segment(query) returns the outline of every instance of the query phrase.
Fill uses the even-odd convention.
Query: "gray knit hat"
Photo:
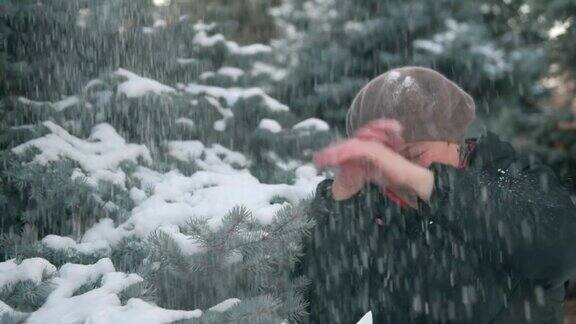
[[[466,135],[467,128],[475,117],[475,103],[471,96],[441,74],[428,68],[418,67],[404,67],[391,70],[373,79],[360,90],[353,101],[347,113],[346,120],[346,130],[349,137],[360,127],[372,120],[382,118],[389,118],[398,120],[404,127],[403,136],[406,142],[425,141],[446,141],[456,143],[463,143]]]

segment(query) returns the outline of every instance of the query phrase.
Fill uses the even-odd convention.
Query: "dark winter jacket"
[[[494,134],[489,133],[477,140],[466,170],[440,164],[430,165],[435,177],[434,189],[429,204],[419,200],[417,209],[403,208],[393,203],[372,184],[366,186],[352,198],[336,202],[331,195],[331,178],[318,184],[310,213],[317,223],[311,236],[305,239],[303,255],[297,271],[312,280],[307,293],[311,323],[356,323],[367,311],[372,310],[374,323],[430,323],[434,322],[475,323],[561,323],[563,315],[564,282],[576,271],[576,209],[568,194],[550,169],[533,159],[519,156],[510,145],[499,140]]]

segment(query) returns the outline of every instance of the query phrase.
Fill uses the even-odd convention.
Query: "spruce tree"
[[[306,199],[320,178],[308,163],[312,152],[328,143],[335,136],[324,121],[315,119],[303,120],[291,112],[289,107],[266,93],[284,71],[274,66],[271,47],[261,44],[239,45],[218,32],[217,25],[194,21],[190,18],[164,19],[144,2],[106,2],[45,2],[46,11],[34,10],[14,1],[3,23],[15,36],[7,41],[8,65],[21,64],[41,78],[5,84],[1,100],[0,169],[0,210],[3,215],[0,273],[0,312],[6,321],[25,319],[31,323],[62,315],[78,321],[96,320],[104,315],[112,321],[147,315],[146,320],[169,322],[220,323],[224,322],[261,323],[292,321],[302,317],[305,304],[301,294],[307,278],[292,278],[291,272],[300,250],[300,241],[313,225],[308,216]],[[24,49],[17,53],[12,50],[27,37],[37,37],[35,30],[20,29],[20,14],[32,24],[39,21],[53,38],[61,27],[73,51],[65,53],[62,47],[40,42],[39,47],[48,51],[44,57]],[[45,65],[45,58],[60,56],[69,61],[68,74]],[[104,49],[93,47],[93,56],[80,58],[79,49],[104,43]]]
[[[548,62],[548,69],[539,87],[552,93],[544,100],[538,100],[526,109],[506,111],[497,126],[509,138],[524,152],[534,154],[551,165],[568,188],[576,195],[576,147],[574,101],[573,89],[575,77],[574,44],[570,40],[574,38],[576,31],[572,18],[576,11],[576,7],[572,1],[542,1],[514,2],[521,13],[521,19],[517,19],[517,24],[544,40],[541,50],[547,52]]]
[[[281,54],[280,58],[288,68],[287,78],[277,87],[278,95],[291,105],[297,114],[323,118],[342,128],[346,111],[354,96],[367,81],[390,68],[406,65],[420,65],[435,68],[455,81],[474,96],[478,103],[480,115],[502,110],[506,106],[516,106],[538,95],[537,81],[546,70],[546,56],[538,47],[542,43],[530,33],[523,29],[502,28],[502,22],[496,22],[488,9],[482,11],[477,8],[492,8],[492,1],[364,1],[360,3],[346,0],[314,1],[284,0],[281,5],[272,11],[284,36],[273,42]]]

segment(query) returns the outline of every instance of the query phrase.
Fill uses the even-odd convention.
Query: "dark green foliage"
[[[76,289],[73,293],[72,296],[77,296],[98,288],[101,287],[101,283],[103,276],[101,275],[94,279],[96,280],[91,280],[85,283],[81,286]]]
[[[192,47],[194,34],[193,25],[185,22],[205,18],[211,21],[210,17],[182,18],[188,9],[175,2],[166,10],[154,7],[152,1],[144,0],[72,0],[50,0],[40,4],[34,1],[7,0],[0,11],[0,65],[0,75],[7,77],[0,79],[0,94],[22,95],[37,100],[59,100],[58,95],[77,93],[81,90],[80,86],[104,73],[109,72],[121,67],[146,75],[158,81],[172,85],[177,82],[186,83],[197,79],[200,72],[215,70],[231,59],[222,43],[202,49]],[[197,49],[200,55],[195,62],[179,64],[177,58],[190,58]],[[238,6],[233,6],[252,11],[252,18],[263,3]],[[271,24],[270,18],[262,13],[261,18],[263,25]],[[165,27],[152,27],[160,19],[164,21]],[[225,7],[210,4],[211,10]],[[198,8],[193,8],[192,16],[199,14]],[[235,18],[246,19],[246,15],[240,15]],[[235,64],[242,64],[236,57]],[[143,32],[143,28],[148,28],[148,32]],[[248,37],[238,35],[244,39]]]
[[[516,6],[524,6],[530,9],[524,15],[523,27],[529,28],[532,33],[545,40],[540,50],[546,51],[550,65],[548,77],[556,79],[558,92],[565,97],[553,106],[549,104],[537,103],[536,109],[529,109],[507,112],[498,125],[500,130],[516,143],[523,151],[534,154],[551,165],[568,188],[576,195],[576,138],[574,130],[574,94],[570,87],[570,83],[575,80],[576,64],[576,47],[572,41],[576,36],[576,25],[574,19],[576,12],[576,2],[569,0],[555,0],[553,1],[529,1],[525,3],[518,1],[511,1]]]
[[[134,298],[138,298],[152,302],[154,302],[154,298],[153,291],[151,291],[151,287],[149,283],[145,282],[139,282],[131,285],[127,287],[118,294],[118,296],[122,304],[125,304],[129,299]]]
[[[21,314],[14,314],[7,312],[6,312],[1,315],[0,316],[0,323],[5,324],[23,323],[27,317],[29,315]]]
[[[266,162],[262,154],[273,147],[281,157],[308,158],[310,154],[299,156],[307,150],[314,150],[326,143],[331,136],[321,136],[319,141],[311,143],[304,136],[300,139],[292,132],[279,136],[266,136],[264,143],[256,127],[262,118],[273,118],[286,128],[300,120],[287,111],[272,111],[260,94],[239,98],[233,106],[229,107],[221,100],[221,106],[234,112],[234,118],[226,120],[227,132],[215,131],[212,124],[223,117],[205,94],[193,95],[183,93],[173,94],[150,94],[136,98],[128,98],[117,92],[118,85],[126,80],[123,76],[100,73],[122,67],[172,86],[198,80],[199,75],[206,71],[215,71],[224,66],[244,69],[246,73],[235,82],[224,77],[206,78],[205,83],[221,87],[231,86],[250,87],[261,84],[269,84],[270,80],[262,75],[252,76],[249,72],[255,62],[265,63],[272,61],[272,56],[264,52],[247,55],[240,55],[234,52],[229,41],[223,38],[216,39],[211,46],[197,45],[193,39],[200,34],[210,37],[216,35],[217,30],[214,26],[200,25],[189,19],[169,21],[164,28],[156,28],[150,33],[143,33],[141,28],[153,23],[146,15],[135,17],[136,12],[145,12],[145,6],[137,0],[133,5],[123,1],[113,4],[88,1],[80,5],[86,14],[73,15],[75,19],[81,16],[87,27],[79,32],[85,37],[94,37],[91,41],[82,39],[82,46],[92,46],[92,41],[110,46],[108,53],[118,53],[118,57],[109,62],[98,62],[99,70],[87,75],[85,70],[70,65],[65,68],[75,71],[76,82],[69,78],[65,81],[78,85],[89,78],[102,77],[91,81],[82,89],[78,89],[78,103],[61,110],[54,109],[51,102],[37,102],[13,97],[5,98],[6,121],[6,125],[26,125],[49,119],[61,125],[69,123],[66,129],[75,136],[86,137],[96,124],[106,122],[113,126],[127,141],[146,145],[157,164],[170,161],[161,151],[165,140],[202,140],[205,144],[220,143],[233,150],[248,151],[263,165],[256,163],[250,167],[262,181],[275,182],[289,180],[289,171],[279,170],[274,163]],[[53,16],[15,5],[6,18],[7,23],[14,24],[22,15],[33,17],[40,15],[47,21],[63,15],[72,15],[76,9],[64,10],[66,3],[58,2],[59,9],[52,12]],[[195,128],[178,122],[179,117],[194,121]],[[114,26],[126,25],[130,26],[118,36]],[[189,63],[178,63],[180,58],[194,58]],[[185,167],[183,172],[190,174],[196,167]],[[121,43],[115,43],[114,37],[121,37]],[[73,38],[69,42],[78,43],[79,39]],[[109,16],[97,17],[98,12]],[[16,91],[11,94],[30,94]],[[31,98],[44,98],[32,94]],[[58,52],[57,46],[49,49]],[[95,56],[102,52],[98,47]],[[64,81],[58,78],[49,82]],[[6,139],[13,141],[13,134]],[[161,168],[170,168],[169,164]],[[103,34],[98,26],[103,27]],[[112,39],[105,38],[114,35]],[[154,59],[145,56],[152,55]]]
[[[98,185],[98,193],[100,200],[103,204],[102,208],[106,212],[104,216],[112,218],[117,225],[126,221],[129,216],[129,212],[134,207],[134,203],[130,196],[128,191],[116,184],[104,181],[100,181]]]
[[[86,264],[91,264],[95,263],[102,258],[108,256],[109,252],[105,250],[101,250],[91,254],[83,254],[74,249],[56,250],[49,248],[41,242],[32,241],[23,235],[23,237],[13,236],[2,236],[2,248],[7,250],[5,253],[11,257],[15,257],[20,260],[28,258],[40,257],[45,259],[55,266],[59,267],[67,263]]]
[[[47,119],[49,115],[49,110],[47,110],[47,104],[24,104],[22,101],[15,98],[2,98],[0,101],[0,149],[4,150],[12,148],[34,138],[41,137],[50,131],[38,123],[43,120]]]
[[[0,290],[0,299],[15,310],[24,313],[33,312],[43,305],[49,295],[55,288],[50,280],[54,276],[43,273],[41,280],[38,284],[30,280],[20,281],[5,285]]]
[[[181,13],[190,15],[193,19],[202,19],[207,22],[216,22],[218,30],[220,30],[231,38],[243,44],[261,43],[265,43],[272,37],[276,35],[276,29],[274,25],[273,20],[266,12],[271,6],[278,4],[278,0],[203,0],[197,1],[181,2]]]
[[[270,204],[282,204],[287,202],[289,201],[285,198],[280,196],[275,196],[270,200]]]
[[[245,299],[242,303],[238,303],[223,312],[219,311],[208,310],[199,318],[195,319],[183,320],[174,322],[178,324],[206,324],[229,323],[270,323],[282,320],[277,317],[276,312],[279,306],[280,302],[269,295],[257,296],[259,297]]]
[[[128,273],[137,272],[142,265],[143,261],[149,254],[149,247],[146,242],[138,238],[132,237],[123,238],[113,250],[110,257],[114,265],[118,271],[122,271]]]
[[[144,38],[125,38],[126,35],[139,33],[141,26],[152,23],[150,15],[143,15],[152,5],[150,1],[101,1],[85,0],[81,1],[51,0],[44,3],[26,0],[10,0],[3,3],[4,9],[0,14],[0,28],[6,33],[5,51],[7,78],[2,78],[0,88],[10,93],[42,100],[59,99],[56,95],[74,93],[78,92],[80,85],[110,68],[119,65],[127,66],[134,60],[132,56],[140,50],[138,44],[147,45]],[[86,28],[77,28],[80,21],[84,21]]]
[[[576,48],[571,40],[576,36],[576,24],[573,19],[576,9],[574,0],[536,1],[511,0],[455,1],[368,1],[356,2],[347,0],[319,1],[283,0],[281,6],[273,11],[279,26],[285,33],[275,44],[288,69],[288,77],[276,86],[277,94],[299,116],[316,116],[327,120],[342,133],[345,114],[354,96],[367,81],[388,69],[404,65],[419,65],[431,67],[443,73],[473,95],[477,104],[478,117],[498,133],[504,134],[527,153],[533,153],[552,164],[566,182],[572,183],[575,176],[572,129],[559,127],[559,123],[570,124],[574,112],[549,112],[550,108],[567,111],[571,107],[547,107],[543,102],[550,94],[542,82],[544,77],[559,77],[559,88],[574,80]],[[573,103],[573,94],[566,88],[568,102]],[[553,27],[556,34],[550,34]]]
[[[551,54],[552,61],[560,66],[560,71],[568,71],[572,76],[576,70],[576,46],[573,41],[576,36],[576,25],[574,18],[576,15],[576,3],[571,0],[556,0],[548,1],[541,0],[537,1],[529,1],[530,11],[527,15],[531,26],[537,32],[543,37],[547,38],[551,38],[547,44],[547,48]],[[552,35],[548,34],[553,27],[561,27]]]
[[[3,144],[7,149],[0,151],[0,210],[2,217],[0,224],[2,235],[0,242],[2,250],[2,261],[15,256],[22,258],[39,256],[47,259],[54,264],[59,265],[67,262],[86,263],[94,262],[105,255],[99,254],[87,256],[74,251],[54,251],[35,241],[49,234],[69,236],[77,239],[100,218],[109,217],[118,223],[126,219],[128,211],[134,207],[127,191],[109,183],[101,181],[96,189],[87,184],[82,177],[71,178],[74,169],[78,167],[77,163],[67,159],[40,164],[32,162],[40,150],[32,146],[19,155],[10,150],[24,140],[45,135],[47,128],[39,125],[34,127],[17,129],[5,128],[1,130],[7,140]],[[127,163],[121,165],[128,171],[134,169]],[[15,111],[13,116],[18,116]]]
[[[201,243],[201,252],[187,256],[170,236],[162,231],[157,231],[148,239],[151,245],[150,256],[147,261],[150,265],[146,278],[151,283],[156,293],[158,303],[164,307],[189,309],[193,307],[208,308],[230,297],[239,298],[243,301],[238,309],[233,308],[224,315],[240,322],[266,322],[273,318],[301,318],[304,308],[304,303],[300,294],[305,279],[291,280],[290,274],[300,250],[301,235],[308,232],[313,224],[305,218],[302,206],[281,209],[275,221],[268,225],[263,225],[256,221],[248,210],[238,207],[229,212],[222,220],[222,225],[215,230],[210,226],[207,220],[192,219],[183,231]],[[197,291],[203,292],[200,296]]]
[[[46,301],[49,296],[57,286],[57,282],[51,281],[58,275],[49,275],[44,274],[41,282],[37,283],[29,280],[21,281],[3,286],[0,290],[0,299],[15,310],[16,312],[27,313],[33,312],[42,306]],[[122,304],[125,304],[128,299],[133,298],[147,298],[148,288],[146,283],[140,282],[131,285],[123,289],[118,295]],[[102,286],[102,282],[103,276],[101,275],[91,280],[89,280],[73,291],[71,297],[78,296],[89,292]]]
[[[557,174],[564,185],[574,193],[576,193],[576,133],[570,126],[576,122],[576,116],[571,112],[548,109],[543,111],[537,111],[527,114],[517,111],[511,111],[502,118],[501,123],[508,126],[499,125],[502,129],[508,131],[503,134],[512,140],[515,145],[524,152],[529,154],[533,154],[541,160],[550,165]],[[568,125],[568,128],[562,127],[562,125]]]
[[[51,283],[47,281],[42,281],[41,283],[37,284],[31,281],[20,281],[15,284],[4,286],[0,292],[0,299],[16,310],[23,312],[31,312],[41,307],[44,303],[49,294],[53,291],[53,287]]]
[[[278,45],[290,66],[287,79],[278,85],[278,92],[299,116],[316,116],[326,120],[342,129],[346,111],[354,96],[367,81],[390,68],[405,65],[421,65],[435,68],[457,82],[474,96],[479,104],[480,112],[485,112],[484,108],[497,109],[502,98],[514,102],[519,98],[533,95],[531,90],[546,68],[544,53],[536,48],[541,45],[541,39],[533,37],[524,24],[513,29],[494,28],[488,13],[483,13],[477,9],[491,1],[370,1],[356,2],[345,0],[304,2],[295,0],[284,0],[285,10],[278,9],[275,13],[280,25],[285,29],[296,28],[296,34],[290,32],[287,39],[280,39]],[[519,16],[519,12],[511,12],[509,19]]]
[[[78,230],[84,231],[87,227],[92,225],[97,218],[96,214],[99,206],[91,197],[92,189],[79,178],[71,179],[74,164],[68,160],[50,162],[46,165],[35,164],[24,164],[25,160],[9,151],[2,151],[0,155],[0,180],[2,187],[0,194],[0,207],[3,216],[1,226],[3,233],[19,233],[25,224],[30,224],[36,229],[39,236],[43,237],[48,234],[73,235],[78,235]]]
[[[122,303],[133,297],[143,298],[168,308],[205,310],[229,298],[239,298],[241,302],[222,313],[207,310],[201,321],[205,323],[266,323],[288,319],[295,321],[303,316],[305,302],[300,295],[307,279],[291,278],[290,274],[299,253],[301,236],[313,226],[305,217],[301,206],[285,207],[271,224],[261,224],[244,208],[233,209],[224,219],[222,226],[208,226],[208,220],[196,220],[179,229],[199,242],[197,254],[186,254],[170,234],[160,229],[144,240],[134,236],[126,237],[108,249],[84,254],[75,249],[55,250],[38,241],[49,234],[67,236],[80,243],[84,232],[102,218],[112,218],[116,227],[125,222],[137,204],[138,189],[151,195],[151,188],[144,188],[138,175],[141,166],[163,174],[174,170],[190,177],[201,169],[199,161],[180,161],[168,153],[168,141],[199,140],[208,148],[216,144],[243,153],[249,160],[247,165],[230,164],[234,168],[248,168],[264,183],[294,183],[294,169],[309,160],[311,152],[329,142],[334,133],[291,129],[301,119],[288,111],[273,109],[265,92],[271,85],[270,75],[252,73],[256,63],[273,64],[273,54],[266,51],[238,54],[237,46],[217,33],[233,25],[221,28],[207,25],[179,16],[175,8],[154,8],[149,0],[71,0],[51,0],[41,2],[8,0],[5,11],[0,12],[0,76],[11,76],[0,80],[0,209],[2,216],[0,243],[3,259],[41,257],[59,268],[67,263],[92,264],[105,257],[112,259],[116,271],[140,274],[146,281],[127,288],[118,295]],[[18,155],[10,150],[27,141],[51,134],[47,121],[61,127],[72,136],[85,141],[97,125],[109,124],[129,143],[144,145],[149,149],[152,160],[123,161],[118,168],[126,174],[124,186],[103,181],[96,183],[70,178],[81,164],[65,158],[44,164],[33,162],[40,152],[34,148]],[[119,90],[125,80],[119,67],[172,87],[176,91],[169,93],[149,93],[136,97],[128,97]],[[7,303],[22,312],[34,311],[44,302],[48,292],[43,287],[22,283],[8,292]],[[207,93],[194,94],[182,90],[191,83],[220,87],[253,88],[232,102]],[[275,134],[257,127],[263,118],[275,119],[284,129]],[[218,73],[201,75],[205,72],[214,72],[223,67],[235,67],[245,72],[238,79]],[[99,278],[74,291],[76,296],[101,287]],[[214,37],[211,46],[194,41],[197,36]],[[75,101],[63,108],[59,103],[72,95]],[[225,121],[225,130],[214,128],[215,121]],[[286,197],[275,197],[270,203],[286,203]],[[165,26],[152,26],[159,18],[164,20]]]

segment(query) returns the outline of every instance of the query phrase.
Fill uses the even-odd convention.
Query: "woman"
[[[509,144],[502,142],[492,133],[477,139],[465,139],[466,130],[475,117],[474,100],[455,84],[434,70],[417,67],[405,67],[392,70],[370,81],[356,96],[347,114],[347,131],[350,138],[330,146],[315,155],[314,161],[318,168],[332,167],[337,169],[336,177],[319,183],[310,213],[317,223],[314,232],[306,239],[299,271],[311,279],[308,295],[311,323],[355,323],[368,311],[372,311],[375,323],[412,323],[447,322],[502,323],[523,322],[561,323],[565,281],[576,271],[576,208],[550,169],[531,158],[518,155]]]

